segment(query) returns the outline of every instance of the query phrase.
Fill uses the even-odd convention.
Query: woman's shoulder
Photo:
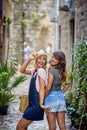
[[[54,68],[50,68],[49,71],[56,72],[54,71],[58,71],[58,70]]]
[[[39,68],[37,71],[38,74],[46,74],[46,70],[43,68]]]
[[[49,71],[50,73],[54,75],[58,74],[58,70],[54,68],[50,68]]]
[[[40,68],[36,71],[47,71],[43,68]]]
[[[47,73],[45,69],[43,68],[39,68],[37,71],[37,75],[44,79],[45,81],[47,78]]]

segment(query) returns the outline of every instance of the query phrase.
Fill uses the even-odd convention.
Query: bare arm
[[[54,77],[53,76],[49,71],[48,75],[48,79],[47,86],[45,90],[45,97],[46,97],[51,89]]]
[[[44,85],[45,87],[44,80],[39,76],[38,75],[39,80],[40,90],[39,91],[40,103],[41,104],[43,104],[44,100]]]
[[[27,69],[28,64],[35,58],[33,57],[30,58],[24,62],[20,69],[20,72],[26,74],[30,74],[31,76],[31,71]]]
[[[49,106],[47,107],[43,105],[45,96],[45,90],[44,85],[45,87],[44,81],[39,75],[39,80],[40,88],[39,92],[40,102],[40,107],[45,110],[48,111],[50,110],[50,107]]]
[[[70,86],[70,82],[68,76],[66,76],[65,86],[62,88],[63,93],[67,91]]]

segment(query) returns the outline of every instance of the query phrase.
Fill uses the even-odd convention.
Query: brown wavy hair
[[[56,57],[54,58],[58,60],[58,64],[54,67],[59,70],[59,73],[62,78],[62,81],[65,81],[66,79],[66,59],[65,54],[61,51],[55,51],[53,54],[54,57]]]

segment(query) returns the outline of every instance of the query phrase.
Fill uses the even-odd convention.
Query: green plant
[[[12,64],[10,64],[6,61],[2,63],[0,63],[0,107],[7,106],[9,106],[10,103],[12,103],[10,102],[14,100],[14,95],[12,93],[12,89],[16,87],[21,83],[26,80],[26,77],[24,75],[16,76],[16,69],[14,65],[15,64],[10,63]]]
[[[46,17],[46,12],[44,11],[42,11],[38,13],[36,12],[32,12],[32,15],[30,23],[33,27],[37,27],[39,25],[39,21],[44,18]]]
[[[8,16],[5,20],[5,23],[3,23],[4,27],[5,25],[7,29],[7,33],[6,31],[8,39],[7,47],[7,50],[6,59],[8,59],[9,52],[9,48],[10,36],[10,25],[13,21],[14,20],[9,17]]]
[[[8,26],[12,23],[13,19],[12,19],[8,17],[7,17],[5,22],[4,25],[8,25]]]
[[[26,27],[26,21],[24,20],[20,20],[20,23],[22,27]]]
[[[76,44],[74,48],[74,56],[73,69],[73,73],[72,71],[74,81],[73,86],[74,90],[73,88],[73,95],[71,103],[71,107],[75,110],[74,113],[77,116],[74,119],[74,123],[80,123],[81,126],[81,123],[87,123],[87,40],[82,39],[80,40],[76,43]]]
[[[34,27],[36,27],[38,24],[38,16],[36,12],[32,12],[32,18],[30,22],[30,24]]]

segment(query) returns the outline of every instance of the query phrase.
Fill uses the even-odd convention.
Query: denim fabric
[[[39,94],[36,89],[36,79],[37,75],[33,75],[30,82],[29,95],[29,105],[24,112],[23,117],[24,118],[28,120],[37,121],[45,119],[44,118],[44,110],[40,108],[39,103]]]
[[[64,95],[62,91],[60,90],[56,91],[50,91],[50,92],[46,98],[45,97],[44,105],[46,106],[50,106],[51,109],[49,110],[52,112],[59,112],[66,111],[66,105]]]

